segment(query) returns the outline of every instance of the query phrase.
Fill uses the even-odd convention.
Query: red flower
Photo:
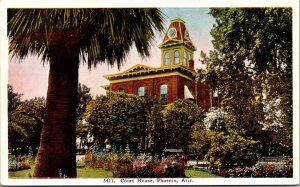
[[[121,166],[122,166],[120,162],[117,162],[116,165],[116,169],[119,170],[120,170]]]
[[[103,168],[103,162],[100,160],[98,163],[98,168]]]
[[[20,167],[23,169],[29,169],[30,167],[30,165],[28,161],[21,161],[20,163]]]
[[[107,165],[107,166],[106,170],[109,171],[112,169],[112,164],[110,160],[108,160]]]
[[[256,171],[255,176],[260,176],[262,174],[258,171]]]
[[[154,168],[154,173],[156,177],[158,177],[163,178],[165,174],[164,173],[164,164],[162,163],[160,164],[155,167]]]

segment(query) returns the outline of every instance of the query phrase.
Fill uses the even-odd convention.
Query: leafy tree
[[[8,129],[8,138],[9,148],[12,149],[20,148],[19,150],[26,154],[28,153],[29,147],[33,148],[33,154],[36,154],[36,150],[39,146],[41,130],[43,125],[43,120],[45,108],[45,103],[39,103],[39,98],[35,98],[28,101],[25,101],[21,104],[13,111],[9,112]],[[17,152],[12,152],[17,154]]]
[[[268,115],[265,110],[264,96],[269,101],[276,99],[281,100],[280,105],[281,115],[273,119],[274,121],[283,120],[282,131],[286,131],[284,145],[288,146],[284,149],[292,149],[291,137],[292,131],[292,26],[292,10],[289,8],[242,8],[215,8],[210,10],[210,14],[216,18],[216,23],[211,31],[213,38],[214,51],[210,51],[209,56],[203,53],[201,54],[203,63],[207,65],[207,72],[202,77],[204,82],[214,88],[216,87],[221,93],[221,105],[228,108],[229,111],[239,123],[234,130],[247,138],[259,140],[263,143],[264,135],[268,132],[262,132],[263,125],[259,122],[266,121]],[[282,143],[275,137],[272,141]]]
[[[13,142],[18,140],[20,141],[24,139],[25,138],[15,139],[15,137],[23,137],[27,138],[28,136],[27,132],[26,131],[19,123],[15,123],[13,120],[14,118],[14,114],[17,107],[22,104],[21,97],[23,95],[15,92],[14,91],[12,86],[8,84],[8,129],[9,135],[8,133],[9,144],[8,146],[12,153],[13,148],[14,148],[18,147],[19,143],[15,142]]]
[[[13,88],[12,86],[8,84],[8,112],[14,111],[17,107],[18,106],[22,103],[21,98],[23,94],[21,94],[14,92]]]
[[[226,132],[229,130],[227,129],[232,129],[236,127],[232,126],[236,123],[235,122],[232,116],[233,115],[231,115],[223,109],[221,108],[210,108],[208,112],[206,112],[204,120],[204,126],[206,130],[210,130],[218,132]]]
[[[148,99],[150,102],[148,101],[149,104],[147,106],[151,107],[150,108],[147,113],[147,120],[148,134],[150,134],[150,142],[152,150],[155,154],[161,155],[164,148],[165,148],[165,144],[166,138],[165,140],[166,133],[163,120],[162,113],[163,108],[160,102],[160,100],[151,98],[150,97],[146,97],[146,103]]]
[[[259,122],[263,126],[261,136],[265,138],[260,139],[261,143],[265,146],[261,150],[263,155],[269,156],[288,155],[292,155],[292,132],[293,130],[291,125],[287,125],[289,116],[287,116],[287,113],[283,111],[282,102],[283,102],[280,97],[265,97],[262,99],[263,111],[263,116]]]
[[[255,135],[261,130],[261,125],[259,125],[256,114],[260,112],[257,103],[255,102],[254,83],[246,67],[237,63],[231,63],[228,59],[228,63],[217,51],[210,51],[210,57],[208,57],[203,53],[202,59],[203,63],[206,63],[209,67],[203,78],[206,84],[211,84],[210,88],[216,89],[220,92],[221,100],[221,106],[228,113],[232,115],[233,119],[230,125],[232,129],[242,135],[253,139]],[[234,121],[239,122],[238,124]],[[221,61],[224,60],[225,62]]]
[[[90,93],[90,87],[89,89],[86,85],[79,83],[78,86],[78,98],[76,110],[77,117],[77,121],[82,121],[84,118],[84,113],[86,109],[87,104],[92,100],[92,97]]]
[[[118,147],[126,147],[126,144],[129,144],[131,150],[139,151],[142,147],[143,135],[146,128],[146,113],[144,105],[145,104],[143,99],[135,95],[117,92],[108,92],[106,96],[102,96],[98,97],[90,102],[87,107],[85,115],[85,118],[87,122],[93,125],[93,129],[92,131],[95,139],[103,146],[106,139],[108,139],[109,143]]]
[[[11,153],[13,154],[17,154],[16,153],[14,150],[18,148],[18,149],[26,145],[28,145],[29,142],[28,141],[29,135],[26,129],[20,120],[22,119],[18,112],[14,111],[11,111],[8,116],[8,148],[9,148]]]
[[[41,56],[43,62],[49,61],[50,67],[45,116],[41,138],[41,142],[35,167],[34,177],[58,177],[60,170],[64,171],[64,174],[71,178],[76,176],[76,113],[78,78],[78,71],[80,59],[87,63],[89,68],[94,67],[100,62],[105,62],[111,65],[121,65],[133,45],[135,45],[139,54],[144,57],[149,55],[151,43],[155,35],[155,31],[163,31],[163,16],[160,10],[155,8],[143,9],[136,8],[116,9],[110,9],[8,9],[8,26],[9,48],[10,53],[22,59],[26,57],[30,53],[34,55]]]
[[[206,130],[203,128],[203,124],[199,123],[195,123],[193,126],[192,143],[191,141],[190,147],[194,152],[196,156],[196,165],[198,165],[198,161],[199,159],[203,159],[206,154],[210,148],[211,146],[211,138],[213,135],[214,131],[210,131]]]
[[[106,118],[106,114],[110,113],[109,112],[107,105],[109,98],[110,97],[101,95],[90,101],[86,108],[86,110],[84,114],[84,118],[87,123],[91,125],[91,126],[87,128],[91,128],[91,130],[87,130],[92,133],[92,135],[94,138],[94,142],[95,146],[99,147],[100,146],[104,146],[104,143],[107,135],[105,129],[105,123],[109,122]],[[106,119],[104,123],[103,122],[104,119]]]
[[[235,121],[231,114],[225,111],[221,108],[211,108],[205,115],[205,117],[203,121],[203,125],[197,124],[193,125],[193,135],[192,144],[189,146],[195,151],[197,158],[203,158],[211,163],[214,167],[227,169],[232,168],[239,166],[251,166],[257,162],[257,141],[245,138],[238,133],[234,131],[236,127],[231,124],[239,124]]]
[[[225,169],[231,169],[235,167],[242,166],[253,166],[257,161],[257,154],[256,141],[247,139],[241,136],[237,133],[231,130],[229,134],[225,134],[224,132],[214,132],[210,134],[211,146],[206,155],[205,154],[205,159],[211,163],[215,167]]]
[[[88,140],[91,130],[92,129],[90,124],[86,123],[84,120],[84,113],[86,109],[87,104],[92,100],[92,97],[90,93],[90,87],[89,89],[86,85],[79,83],[78,86],[78,98],[76,110],[76,117],[77,121],[76,126],[76,137],[80,139],[80,144],[79,146],[81,147],[85,145],[90,146]]]
[[[195,123],[200,121],[201,119],[202,112],[195,103],[189,100],[180,99],[171,103],[162,111],[163,115],[163,119],[165,124],[166,140],[167,147],[172,148],[180,148],[187,152],[188,147],[191,142],[192,131],[192,127]]]

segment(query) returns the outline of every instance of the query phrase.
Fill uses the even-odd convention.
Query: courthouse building
[[[205,110],[211,107],[213,101],[213,97],[210,93],[210,91],[203,86],[204,85],[196,81],[196,74],[194,64],[194,52],[196,49],[191,39],[188,31],[183,20],[178,18],[172,20],[161,44],[158,46],[161,50],[161,63],[160,67],[154,67],[138,64],[122,72],[118,73],[104,75],[104,77],[110,81],[110,83],[106,88],[107,90],[112,91],[124,92],[134,94],[143,97],[147,95],[148,96],[161,99],[163,106],[178,99],[191,99],[199,106]]]

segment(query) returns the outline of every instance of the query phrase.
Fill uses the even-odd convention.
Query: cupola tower
[[[192,42],[190,36],[190,34],[185,25],[185,23],[182,19],[178,18],[172,20],[166,33],[163,40],[163,43],[158,46],[161,50],[161,66],[184,66],[188,67],[190,66],[189,61],[193,59],[194,51],[196,51],[196,48]]]

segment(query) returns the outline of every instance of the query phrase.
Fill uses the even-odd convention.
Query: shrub
[[[226,169],[224,170],[232,169],[238,166],[242,167],[246,166],[250,167],[257,163],[257,150],[255,146],[257,142],[253,140],[247,139],[241,136],[235,132],[229,129],[229,133],[219,132],[221,133],[216,133],[212,134],[211,139],[211,147],[205,156],[205,160],[209,161],[214,167],[221,169]]]
[[[13,155],[11,155],[10,157],[9,155],[8,164],[8,170],[11,171],[15,171],[27,169],[30,169],[30,162],[26,156],[19,156],[17,157]]]
[[[8,170],[11,171],[16,171],[20,170],[20,166],[19,162],[18,162],[15,160],[9,160],[8,165]]]

